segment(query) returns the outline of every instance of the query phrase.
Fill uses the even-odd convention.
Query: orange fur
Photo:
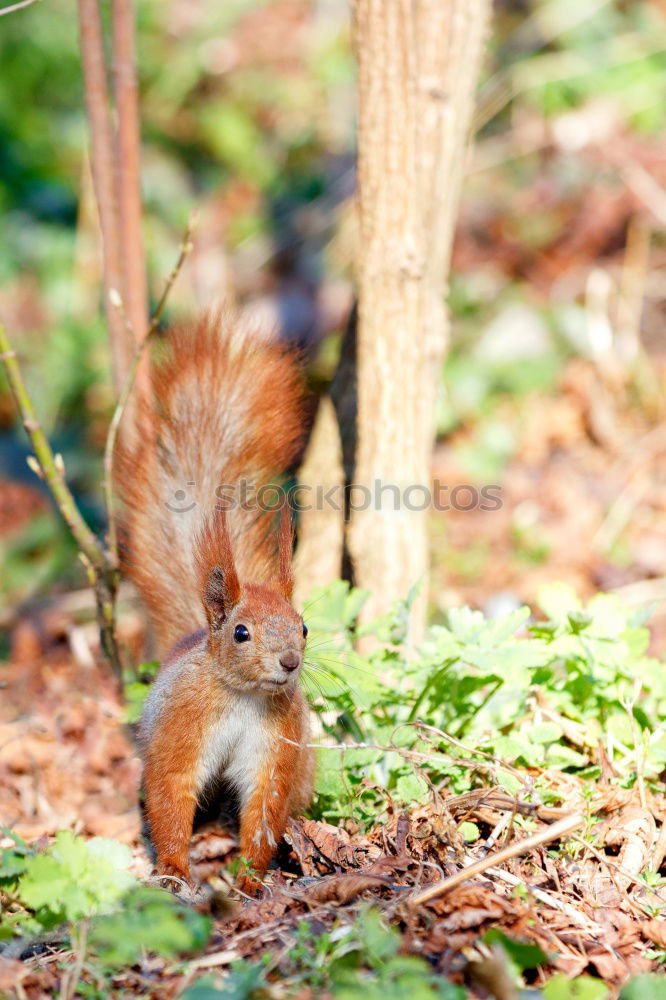
[[[260,874],[264,873],[284,832],[289,814],[299,806],[303,791],[303,781],[307,776],[303,763],[304,750],[297,745],[304,739],[301,725],[302,707],[298,698],[294,703],[287,703],[283,709],[284,714],[279,721],[274,755],[262,768],[253,793],[241,817],[240,832],[240,854],[251,861],[253,868]]]
[[[150,433],[121,436],[115,462],[115,478],[124,507],[123,568],[139,588],[148,609],[158,656],[163,658],[182,635],[205,623],[200,602],[199,571],[195,558],[197,543],[215,509],[228,507],[231,494],[243,480],[255,490],[274,481],[295,461],[303,434],[301,374],[292,354],[267,340],[261,331],[243,325],[230,313],[217,318],[205,317],[192,327],[177,328],[167,335],[163,356],[152,371],[153,400],[142,401],[139,426],[151,428]],[[278,556],[272,516],[243,506],[239,495],[227,515],[228,530],[240,579],[273,584],[277,581]]]
[[[280,591],[286,600],[291,600],[293,589],[292,551],[294,538],[292,522],[288,507],[285,503],[280,510],[279,549],[279,560],[278,583]]]
[[[279,533],[272,530],[272,519],[237,505],[230,507],[218,487],[235,487],[244,477],[258,487],[271,482],[296,456],[302,424],[298,366],[289,354],[242,329],[230,316],[217,321],[203,320],[190,331],[178,330],[167,336],[167,355],[153,375],[154,400],[144,404],[138,417],[149,429],[141,441],[138,434],[129,435],[120,448],[115,471],[125,508],[125,568],[141,592],[164,664],[149,695],[141,724],[146,812],[160,874],[189,878],[188,850],[195,811],[217,779],[223,778],[239,797],[241,852],[260,874],[266,870],[291,812],[305,807],[312,793],[313,757],[308,745],[308,708],[298,684],[305,642],[302,619],[290,605],[292,531],[288,512],[283,511]],[[189,502],[174,510],[170,500],[187,485]]]

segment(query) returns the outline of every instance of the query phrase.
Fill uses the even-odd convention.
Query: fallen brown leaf
[[[661,948],[666,949],[666,921],[657,919],[652,919],[640,923],[639,928],[644,937]]]
[[[17,960],[0,957],[0,991],[5,992],[13,991],[16,987],[18,983],[28,975],[30,971],[21,961]]]
[[[363,892],[370,889],[380,888],[387,885],[389,880],[386,876],[374,875],[362,873],[345,873],[324,878],[306,888],[304,894],[309,900],[324,903],[332,902],[342,905],[347,904]]]

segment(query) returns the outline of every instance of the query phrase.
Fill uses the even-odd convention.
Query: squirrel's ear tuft
[[[293,590],[293,580],[292,559],[294,534],[290,510],[285,503],[280,510],[279,547],[278,590],[287,601],[291,601]]]
[[[217,566],[211,570],[203,595],[203,602],[210,629],[218,629],[227,618],[231,610],[238,601],[240,594],[240,588],[238,579],[234,570],[226,573],[221,567]]]
[[[241,589],[235,567],[226,516],[224,510],[218,510],[208,518],[197,541],[196,558],[199,575],[203,606],[211,628],[218,628],[226,619],[232,608],[239,602]]]

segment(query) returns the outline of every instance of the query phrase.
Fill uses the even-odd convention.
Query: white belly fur
[[[197,773],[197,793],[201,792],[211,779],[223,776],[239,793],[241,808],[245,805],[256,783],[260,769],[266,761],[270,736],[266,726],[265,707],[263,700],[250,696],[239,696],[230,704],[226,714],[212,724],[205,736]]]

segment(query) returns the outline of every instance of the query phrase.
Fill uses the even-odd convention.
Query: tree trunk
[[[490,0],[355,0],[355,29],[359,71],[359,196],[360,232],[358,360],[358,440],[349,543],[357,584],[372,591],[365,612],[368,618],[389,610],[391,602],[404,597],[415,582],[422,584],[412,612],[411,639],[419,639],[425,620],[428,572],[427,505],[435,427],[436,394],[447,343],[446,277],[479,66],[490,8]]]
[[[299,490],[294,499],[298,520],[298,545],[294,560],[294,605],[300,610],[306,608],[314,588],[339,578],[342,570],[344,538],[344,475],[341,444],[335,411],[329,396],[323,396],[320,402],[304,459],[298,473]]]

